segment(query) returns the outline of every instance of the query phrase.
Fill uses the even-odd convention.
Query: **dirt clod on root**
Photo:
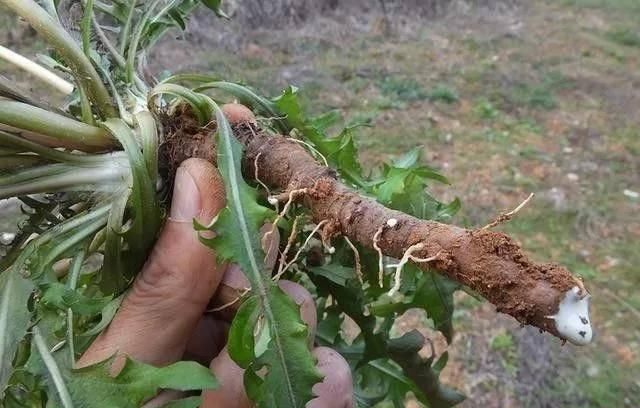
[[[204,127],[199,123],[189,106],[184,104],[176,107],[172,113],[166,113],[162,115],[162,120],[165,137],[159,148],[159,159],[161,171],[166,180],[173,181],[177,169],[184,160],[191,158],[201,158],[216,164],[216,155],[215,142],[213,136],[216,130],[216,124],[212,121]]]

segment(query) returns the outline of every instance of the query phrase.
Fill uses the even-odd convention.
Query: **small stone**
[[[628,197],[633,199],[637,199],[640,198],[640,194],[639,192],[627,189],[626,188],[623,192],[624,195]]]
[[[579,176],[577,174],[573,173],[567,173],[566,178],[567,176],[567,179],[574,182],[579,180]]]
[[[394,218],[391,218],[386,222],[387,226],[391,227],[395,227],[397,224],[398,220]]]
[[[14,233],[7,232],[3,232],[1,233],[0,234],[0,244],[5,245],[9,245],[14,239],[16,234]]]
[[[587,376],[592,378],[596,377],[599,373],[599,371],[600,371],[598,367],[594,365],[592,365],[588,367],[586,371]]]
[[[563,151],[565,154],[569,154],[573,152],[573,149],[570,147],[565,147],[564,146]]]

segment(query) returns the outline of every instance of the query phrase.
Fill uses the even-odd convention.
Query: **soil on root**
[[[557,265],[532,262],[522,251],[519,245],[505,234],[487,230],[470,230],[429,220],[422,220],[388,208],[351,190],[339,182],[335,171],[318,163],[304,148],[284,137],[267,134],[252,123],[245,122],[233,125],[235,137],[244,145],[243,172],[250,178],[259,177],[260,181],[285,193],[304,188],[306,192],[297,197],[309,210],[314,222],[332,226],[322,233],[325,238],[341,234],[368,248],[374,248],[374,237],[378,237],[376,243],[385,255],[400,259],[408,249],[419,243],[423,246],[413,254],[421,259],[436,256],[434,263],[417,263],[422,270],[434,267],[449,278],[466,286],[480,294],[496,306],[498,311],[509,314],[523,324],[529,324],[559,336],[553,320],[548,317],[555,315],[566,292],[576,285],[576,281],[568,270]],[[181,161],[189,157],[199,157],[215,162],[215,150],[211,136],[215,126],[200,127],[187,108],[181,108],[167,126],[171,129],[164,145],[166,158],[174,172]]]
[[[368,248],[373,248],[374,235],[379,237],[377,243],[385,255],[400,259],[409,248],[419,243],[423,244],[423,248],[413,254],[421,259],[439,254],[433,264],[418,263],[419,267],[427,270],[432,266],[453,280],[469,287],[496,305],[499,311],[514,316],[521,324],[530,324],[559,336],[554,321],[548,317],[555,315],[566,292],[576,285],[576,281],[568,270],[558,265],[532,262],[522,251],[519,245],[505,234],[493,231],[471,230],[427,220],[422,220],[388,208],[351,190],[340,183],[332,170],[319,164],[301,146],[282,137],[272,136],[246,125],[234,126],[234,133],[245,146],[244,169],[246,175],[258,175],[263,182],[285,192],[303,188],[309,192],[300,198],[317,224],[323,221],[332,226],[331,234],[342,234]],[[386,222],[395,218],[393,225]]]
[[[165,137],[159,148],[159,157],[160,169],[164,179],[172,184],[177,169],[184,160],[191,158],[201,158],[216,164],[216,152],[214,136],[216,129],[216,124],[213,120],[204,126],[200,124],[189,106],[184,103],[174,108],[174,112],[165,112],[161,114],[161,118]]]

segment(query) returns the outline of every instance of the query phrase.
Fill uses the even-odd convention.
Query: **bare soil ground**
[[[568,0],[519,3],[500,8],[460,8],[427,20],[395,16],[388,26],[380,16],[321,16],[289,28],[244,28],[239,35],[219,20],[197,17],[189,31],[161,44],[149,64],[174,71],[209,71],[231,79],[242,80],[266,93],[277,94],[286,84],[301,86],[310,109],[319,113],[333,108],[342,111],[350,122],[367,121],[375,126],[361,130],[358,138],[362,162],[371,166],[417,145],[424,145],[424,159],[452,179],[453,187],[433,186],[434,192],[446,200],[459,195],[465,207],[455,222],[471,226],[484,225],[502,210],[515,207],[532,191],[537,196],[512,222],[500,227],[514,235],[537,260],[554,260],[583,276],[593,296],[595,342],[587,347],[561,346],[558,340],[521,327],[510,318],[495,313],[491,306],[462,293],[457,296],[455,318],[456,336],[449,347],[451,359],[443,375],[446,382],[463,390],[469,397],[463,407],[639,407],[640,403],[640,279],[640,158],[640,3],[634,0]],[[446,347],[444,340],[432,334],[430,320],[418,311],[409,311],[397,323],[398,332],[416,328],[433,337],[440,351]],[[28,54],[43,47],[29,36],[29,31],[15,35],[0,29],[0,42],[9,41]]]

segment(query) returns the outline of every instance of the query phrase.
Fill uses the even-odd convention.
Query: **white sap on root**
[[[591,342],[593,333],[589,313],[590,294],[582,295],[579,287],[575,286],[566,293],[559,306],[557,314],[549,317],[555,320],[556,328],[561,337],[576,345],[585,345]]]

